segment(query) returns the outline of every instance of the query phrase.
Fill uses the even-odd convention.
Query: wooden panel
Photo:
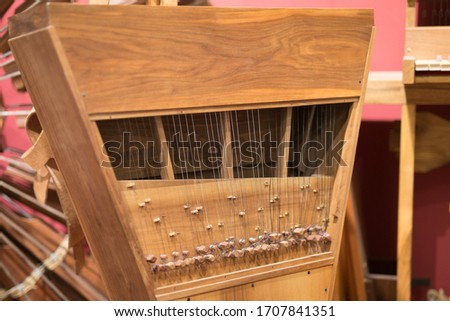
[[[86,107],[90,114],[236,104],[242,104],[338,97],[354,97],[360,95],[368,44],[370,40],[373,20],[371,11],[353,10],[237,9],[199,7],[125,7],[67,6],[54,4],[40,10],[44,18],[35,22],[31,29],[53,25],[57,31],[78,85]],[[30,26],[16,24],[17,19],[25,20],[27,15],[37,14],[31,10],[25,16],[13,18],[10,33],[15,36],[31,30]],[[123,61],[130,61],[126,68],[120,68]]]
[[[321,216],[316,214],[315,208],[321,195],[327,195],[332,184],[332,177],[313,177],[308,180],[311,187],[307,189],[301,189],[302,178],[291,177],[282,182],[277,178],[270,178],[231,180],[213,180],[139,181],[135,181],[132,189],[127,181],[121,182],[123,198],[129,206],[129,216],[142,247],[147,255],[151,254],[159,257],[161,253],[169,256],[174,250],[179,252],[186,250],[195,254],[197,246],[203,245],[218,244],[233,236],[238,236],[246,241],[243,247],[248,246],[250,237],[257,239],[259,235],[288,231],[294,226],[314,226],[321,223]],[[186,267],[183,274],[177,271],[156,273],[153,281],[157,287],[174,284],[179,287],[180,283],[251,268],[257,265],[264,265],[327,252],[330,244],[313,243],[285,248],[280,248],[274,252],[267,252],[250,258],[242,257],[221,258],[201,269]],[[199,205],[202,209],[200,214],[191,214]],[[227,198],[234,193],[237,199],[232,201]],[[317,193],[313,193],[319,186],[324,187]],[[151,203],[144,203],[151,196]],[[290,213],[286,217],[281,213]],[[262,208],[262,213],[257,209]],[[276,197],[278,201],[272,201]],[[308,213],[305,209],[311,209]]]
[[[100,160],[99,149],[94,148],[94,140],[89,121],[86,114],[82,112],[83,103],[77,93],[77,88],[54,30],[50,28],[39,31],[28,36],[16,38],[10,42],[20,69],[28,74],[23,78],[26,84],[33,83],[33,90],[30,94],[43,127],[47,134],[59,167],[63,175],[77,210],[83,230],[99,265],[99,269],[103,278],[110,281],[105,283],[110,299],[146,299],[153,298],[151,291],[147,292],[146,285],[151,284],[144,269],[144,262],[137,246],[131,247],[129,241],[134,239],[132,232],[125,231],[128,225],[122,223],[124,208],[116,189],[114,175],[111,169],[99,170]],[[59,144],[60,141],[72,142],[69,144]],[[86,195],[96,195],[95,199]],[[120,247],[124,251],[115,251]],[[79,186],[85,186],[83,191]],[[123,280],[130,280],[131,284]],[[109,243],[108,247],[102,246]]]
[[[402,112],[400,151],[400,165],[399,190],[398,219],[397,261],[397,300],[410,300],[411,290],[411,263],[412,241],[413,207],[414,175],[414,163],[415,129],[416,109],[416,105],[403,105]]]
[[[426,105],[448,105],[450,100],[450,84],[423,83],[417,84],[410,85],[405,85],[405,91],[407,98],[407,104]]]
[[[271,301],[275,300],[288,301],[299,301],[303,300],[312,301],[322,301],[327,300],[332,270],[332,265],[319,268],[313,269],[280,277],[272,278],[257,282],[240,285],[235,287],[188,297],[180,300],[203,301],[207,300],[214,301],[230,300],[247,301],[253,300],[260,301]]]
[[[417,59],[436,59],[437,54],[443,57],[448,57],[450,54],[450,42],[447,40],[450,39],[450,27],[417,27],[413,28],[406,28],[405,48],[408,56],[413,56]]]
[[[402,72],[370,72],[366,92],[364,103],[367,104],[385,104],[389,105],[394,104],[402,104],[406,103],[405,91],[402,80]]]

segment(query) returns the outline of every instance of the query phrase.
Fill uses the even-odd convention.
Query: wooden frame
[[[191,8],[72,6],[51,4],[37,7],[11,19],[10,44],[71,197],[84,232],[96,258],[110,298],[123,300],[220,298],[225,299],[298,299],[303,291],[296,286],[291,293],[279,292],[280,297],[262,296],[260,292],[237,290],[251,283],[258,287],[267,288],[274,284],[291,284],[296,275],[326,285],[325,291],[314,289],[304,298],[331,299],[335,275],[335,263],[338,253],[361,115],[373,34],[372,11],[358,10],[234,9],[220,8]],[[328,252],[242,270],[174,285],[156,286],[145,261],[145,254],[129,213],[137,204],[130,203],[124,196],[129,186],[140,187],[140,182],[118,182],[112,168],[101,168],[103,141],[96,122],[107,119],[152,116],[160,139],[164,136],[159,116],[220,111],[226,115],[228,111],[285,107],[287,120],[290,106],[352,102],[343,137],[348,143],[343,146],[342,158],[349,163],[338,168],[332,189],[330,233],[336,236]],[[173,177],[173,171],[168,167],[160,173],[168,185]],[[166,162],[171,163],[165,146],[161,144],[160,151]],[[285,165],[279,165],[278,175],[286,174]],[[289,124],[285,122],[284,138],[288,135]],[[194,61],[204,62],[204,66],[195,66]],[[106,29],[115,37],[105,36]],[[237,56],[235,46],[242,46]],[[305,271],[318,271],[305,275]],[[124,68],[116,67],[125,62]]]

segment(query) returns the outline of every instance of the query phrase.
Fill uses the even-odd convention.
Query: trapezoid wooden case
[[[97,262],[110,298],[120,300],[302,300],[323,300],[331,298],[360,121],[373,35],[373,13],[369,10],[261,9],[198,7],[97,6],[49,4],[38,6],[10,19],[11,46],[80,224]]]

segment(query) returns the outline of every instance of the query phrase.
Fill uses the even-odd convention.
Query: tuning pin
[[[279,250],[279,244],[275,243],[271,244],[270,245],[270,249],[271,251],[275,251]]]
[[[139,208],[141,208],[145,207],[145,202],[140,203],[138,204]]]
[[[154,264],[152,267],[152,269],[153,273],[157,273],[160,269],[160,268],[159,264]]]
[[[188,210],[190,207],[190,205],[186,204],[183,206],[184,210]]]
[[[221,228],[225,225],[224,224],[223,222],[219,222],[218,225],[219,228]]]
[[[187,265],[191,265],[195,264],[195,259],[193,258],[186,258],[185,261]]]
[[[273,197],[273,199],[274,201],[278,201],[279,199],[279,195],[278,197],[277,195]]]
[[[197,205],[196,210],[199,212],[203,211],[203,206],[198,206]]]
[[[238,241],[239,245],[243,246],[241,245],[245,245],[246,241],[245,238],[243,238],[239,239],[239,243]]]
[[[166,266],[168,270],[172,270],[175,269],[175,264],[173,262],[169,262],[164,265]]]
[[[270,233],[269,235],[269,239],[271,242],[275,242],[278,238],[278,234],[276,233]]]
[[[259,232],[261,228],[258,226],[256,226],[255,229],[255,231]]]
[[[285,248],[288,248],[290,246],[288,241],[284,240],[285,241],[281,241],[280,244],[281,245]]]
[[[170,232],[169,235],[169,237],[173,238],[174,237],[178,234],[175,232]]]
[[[151,203],[151,199],[150,198],[146,198],[144,201],[144,203],[148,204]]]
[[[182,251],[182,256],[186,258],[187,257],[189,256],[189,251],[185,250]]]
[[[258,245],[254,247],[255,252],[258,253],[262,253],[263,251],[263,250],[261,245]]]
[[[178,268],[182,268],[186,266],[186,262],[183,260],[177,260],[175,263],[175,267]]]
[[[193,257],[195,265],[196,264],[202,264],[205,260],[206,259],[202,256],[201,255]]]
[[[126,187],[129,189],[131,189],[135,187],[135,183],[131,182],[129,183],[127,183]]]
[[[162,272],[167,271],[168,267],[167,268],[166,264],[161,264],[158,266],[158,270]]]
[[[267,244],[263,244],[261,247],[264,252],[269,251],[270,251],[270,246]]]
[[[173,258],[175,259],[180,256],[180,253],[176,251],[173,251],[172,254]]]
[[[304,190],[305,187],[302,185],[300,187],[301,190]]]
[[[305,234],[306,230],[305,228],[295,228],[292,233],[296,236],[299,237],[303,236]]]
[[[161,222],[161,218],[160,217],[156,217],[158,218],[153,219],[153,221],[156,225],[157,224]]]
[[[197,254],[202,255],[206,254],[208,250],[208,248],[206,246],[202,245],[201,246],[197,246],[196,249]]]
[[[284,237],[288,237],[292,234],[288,231],[283,231],[282,234]]]
[[[161,261],[165,262],[167,260],[168,256],[165,254],[160,254],[160,257]]]
[[[257,210],[257,212],[263,212],[264,210],[264,208],[262,207],[258,207]]]
[[[217,245],[213,244],[212,243],[209,247],[209,249],[211,252],[215,252],[217,249],[218,248]]]
[[[228,242],[222,242],[218,244],[219,249],[223,251],[224,251],[230,248],[230,243]]]
[[[211,231],[213,228],[214,227],[210,224],[209,223],[206,227],[206,230]]]
[[[255,249],[252,247],[248,247],[244,249],[245,253],[249,254],[250,255],[256,254],[255,253]]]
[[[210,254],[206,255],[204,257],[207,262],[214,262],[215,260],[215,256]]]
[[[157,261],[157,257],[154,255],[149,255],[146,257],[146,261],[149,263],[153,263],[152,264],[156,262]]]
[[[198,215],[199,213],[200,212],[196,209],[197,210],[192,210],[191,213],[193,215]]]
[[[244,217],[246,215],[245,211],[241,211],[237,214],[241,217]]]
[[[270,182],[269,181],[265,181],[264,183],[264,187],[265,185],[266,187],[270,185]]]
[[[244,250],[236,250],[234,251],[237,258],[243,257],[245,253]]]
[[[251,237],[248,239],[250,244],[253,244],[257,242],[256,238],[252,237]]]
[[[235,200],[238,198],[234,195],[230,195],[226,198],[229,200]]]
[[[331,235],[327,232],[323,232],[321,236],[323,241],[326,242],[331,242]]]

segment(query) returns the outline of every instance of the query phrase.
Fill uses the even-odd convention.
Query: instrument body
[[[373,13],[368,10],[257,9],[167,7],[77,6],[50,4],[38,6],[10,20],[11,46],[79,221],[97,262],[110,299],[211,300],[323,300],[331,297],[361,114],[373,36]]]

